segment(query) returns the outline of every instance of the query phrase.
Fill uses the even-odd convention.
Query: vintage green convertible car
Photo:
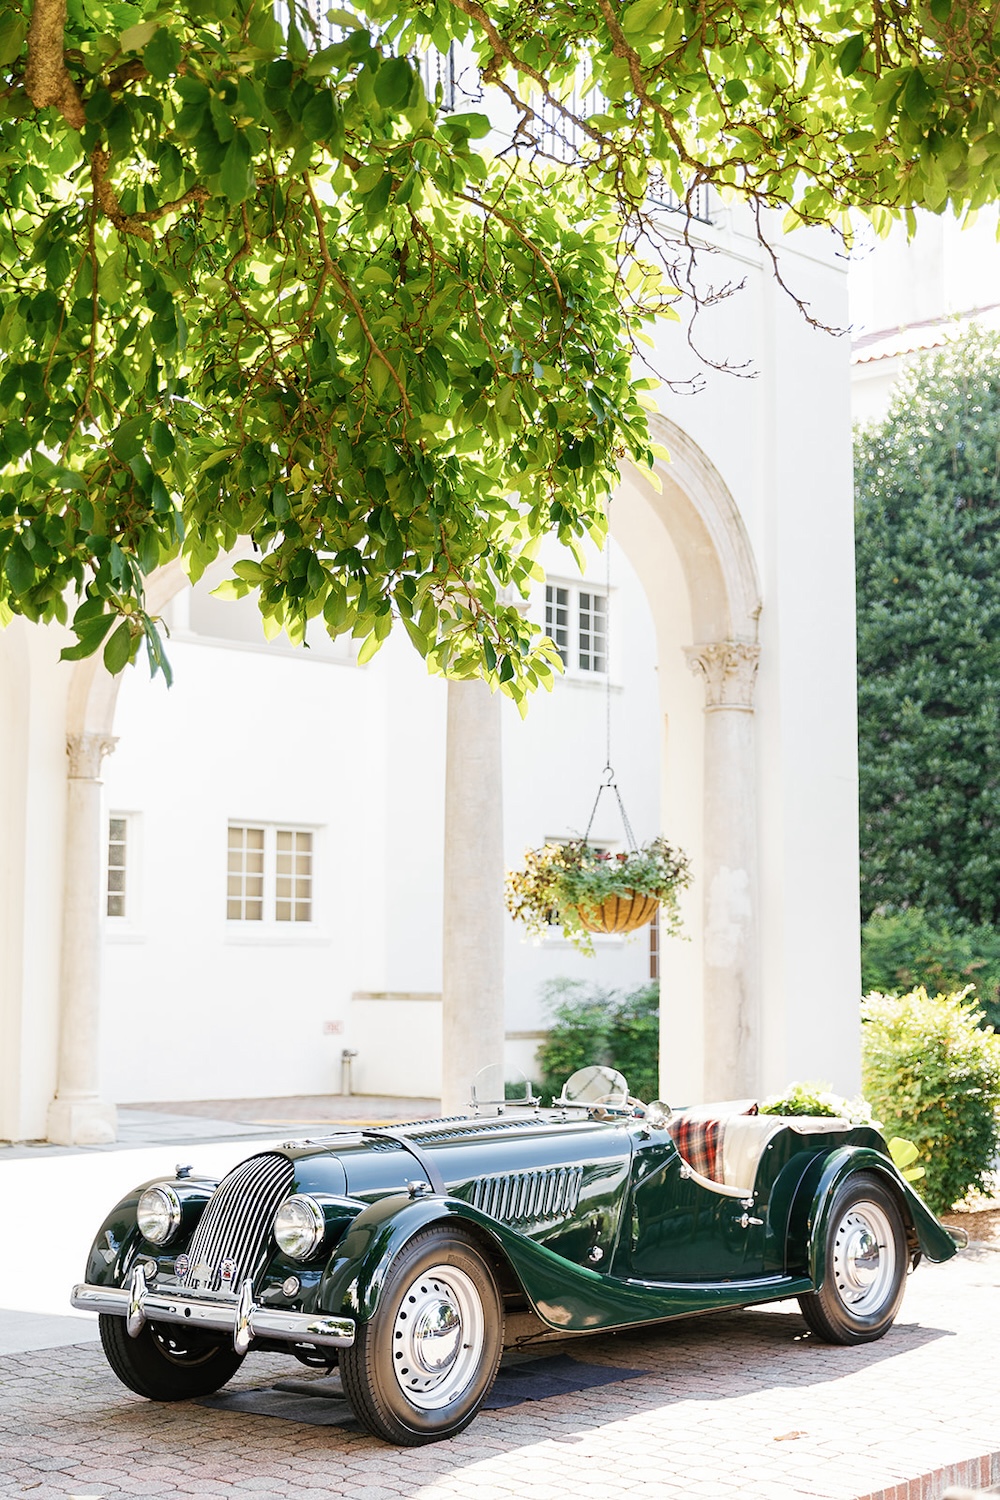
[[[631,1100],[621,1074],[596,1066],[576,1073],[549,1111],[528,1096],[518,1104],[481,1081],[471,1115],[296,1141],[251,1156],[218,1182],[179,1168],[175,1177],[139,1186],[107,1215],[90,1252],[86,1282],[73,1289],[73,1307],[98,1312],[105,1354],[119,1379],[144,1397],[171,1402],[206,1395],[230,1380],[249,1350],[286,1351],[310,1365],[340,1366],[344,1389],[358,1419],[370,1432],[397,1444],[416,1445],[455,1435],[471,1421],[489,1392],[504,1347],[794,1297],[812,1331],[827,1342],[854,1344],[882,1337],[897,1316],[908,1268],[921,1258],[948,1260],[958,1244],[897,1171],[878,1132],[837,1119],[761,1116],[749,1101],[681,1111]]]

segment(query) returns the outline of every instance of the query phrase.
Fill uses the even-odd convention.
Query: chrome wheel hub
[[[485,1319],[482,1303],[474,1282],[463,1270],[440,1264],[412,1281],[404,1292],[392,1327],[392,1359],[394,1376],[410,1404],[423,1410],[435,1410],[450,1404],[466,1389],[479,1367],[484,1340]]]
[[[852,1206],[838,1225],[834,1243],[833,1274],[836,1287],[844,1305],[856,1316],[868,1316],[878,1312],[893,1287],[896,1257],[895,1241],[889,1221],[883,1210],[874,1202],[862,1201]]]

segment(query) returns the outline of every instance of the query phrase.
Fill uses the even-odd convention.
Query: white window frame
[[[605,585],[586,579],[570,580],[555,576],[548,576],[541,594],[542,612],[542,627],[546,634],[555,639],[550,630],[551,623],[549,590],[565,590],[567,595],[566,605],[568,614],[566,649],[568,659],[564,664],[564,676],[579,682],[606,683],[610,674],[614,682],[607,630],[608,612],[613,603],[614,591],[609,592]],[[591,597],[595,596],[605,601],[604,667],[599,669],[589,666],[581,666],[581,614],[583,596]],[[553,598],[553,607],[560,607]]]
[[[316,940],[320,930],[317,920],[318,872],[322,830],[319,826],[299,822],[267,820],[262,818],[233,816],[227,820],[224,838],[224,876],[223,918],[228,941],[298,942]],[[263,882],[262,901],[263,913],[261,918],[230,917],[228,913],[229,891],[229,831],[233,828],[254,829],[263,831]],[[311,835],[310,914],[308,920],[279,920],[277,916],[277,839],[279,833],[306,834]]]

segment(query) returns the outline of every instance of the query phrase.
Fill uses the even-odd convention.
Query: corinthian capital
[[[705,643],[685,648],[686,657],[691,671],[704,678],[706,689],[706,708],[733,708],[752,711],[755,685],[760,651],[758,644],[734,640],[712,643]]]
[[[100,780],[101,764],[104,756],[112,752],[117,742],[117,737],[111,736],[98,732],[85,732],[67,736],[66,748],[69,761],[68,776],[72,779]]]

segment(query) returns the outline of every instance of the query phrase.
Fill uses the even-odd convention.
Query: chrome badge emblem
[[[175,1274],[178,1280],[184,1280],[186,1277],[190,1268],[190,1262],[189,1257],[185,1254],[180,1254],[175,1261]]]
[[[221,1283],[228,1288],[231,1288],[237,1272],[237,1262],[231,1258],[227,1258],[222,1261],[219,1266],[218,1271]]]

